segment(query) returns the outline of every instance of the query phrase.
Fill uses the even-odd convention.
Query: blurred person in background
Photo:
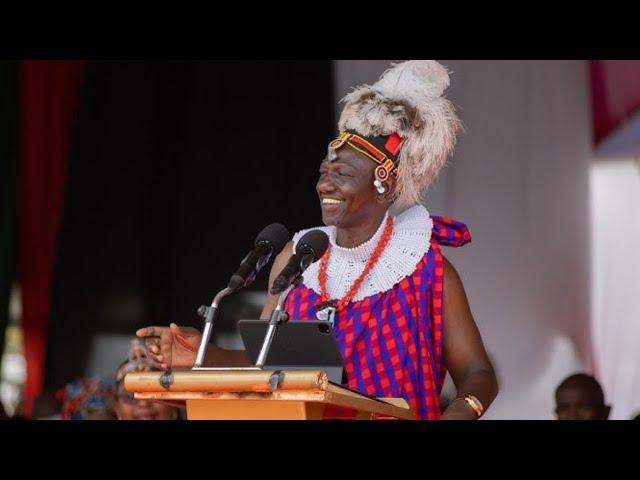
[[[115,403],[114,407],[118,420],[175,420],[180,418],[179,409],[158,401],[142,400],[136,400],[133,393],[129,392],[124,389],[124,379],[127,374],[133,372],[141,372],[154,370],[153,363],[148,356],[146,348],[136,339],[131,341],[130,357],[118,367],[115,377],[116,385],[115,389],[116,395]]]
[[[570,376],[563,380],[557,388],[555,393],[556,407],[555,411],[558,420],[607,420],[610,413],[611,407],[605,404],[605,399],[603,389],[597,380],[592,376],[582,373],[578,373]]]
[[[86,379],[80,379],[66,385],[62,391],[62,403],[61,416],[63,420],[116,420],[116,415],[114,409],[114,382],[112,377],[102,376],[97,376]]]
[[[62,406],[61,395],[57,395],[55,391],[46,389],[35,398],[32,409],[32,418],[38,420],[58,420],[62,419],[61,410]]]

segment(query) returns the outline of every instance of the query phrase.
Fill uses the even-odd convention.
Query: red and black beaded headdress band
[[[396,174],[399,153],[404,139],[396,133],[385,136],[369,137],[363,136],[351,131],[345,131],[340,133],[338,137],[329,144],[329,160],[335,159],[335,151],[346,144],[350,147],[373,161],[378,165],[375,170],[375,178],[381,182],[386,181],[392,173]]]

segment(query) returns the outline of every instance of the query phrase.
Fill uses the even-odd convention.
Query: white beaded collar
[[[390,241],[378,261],[364,280],[361,287],[352,300],[359,301],[365,298],[388,290],[415,271],[417,265],[429,249],[433,223],[429,214],[425,207],[418,205],[406,210],[394,218],[394,229]],[[334,226],[317,227],[328,235],[331,243],[331,254],[327,268],[327,290],[332,299],[342,298],[365,268],[366,263],[376,246],[384,230],[387,216],[386,214],[377,231],[370,240],[354,248],[344,248],[336,245],[335,240],[336,230]],[[320,292],[318,277],[320,261],[316,261],[303,273],[303,284],[318,293]],[[312,229],[307,229],[296,233],[293,238],[294,248],[302,235]]]

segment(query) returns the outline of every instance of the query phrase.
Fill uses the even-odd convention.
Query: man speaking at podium
[[[325,226],[320,228],[329,236],[329,246],[324,256],[305,271],[302,283],[289,293],[284,307],[293,320],[327,320],[332,323],[348,377],[347,387],[376,398],[404,397],[419,419],[479,419],[499,391],[495,375],[469,307],[460,277],[441,251],[441,246],[460,247],[472,240],[465,225],[453,219],[431,215],[423,205],[425,189],[433,182],[453,149],[459,121],[450,102],[443,95],[450,82],[446,68],[434,61],[407,61],[388,69],[375,84],[356,88],[344,98],[338,137],[329,143],[327,154],[320,164],[316,188]],[[171,327],[146,327],[136,333],[146,339],[160,367],[193,367],[202,335],[196,329]],[[246,352],[225,350],[211,344],[205,361],[211,365],[239,366],[249,364]],[[269,287],[287,264],[303,232],[298,232],[275,260],[270,274]],[[440,393],[448,370],[456,386],[457,396],[442,413],[440,409]],[[269,295],[261,317],[266,319],[276,306],[278,295]]]

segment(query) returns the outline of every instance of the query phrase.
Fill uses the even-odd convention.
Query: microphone
[[[275,332],[279,324],[287,321],[288,315],[282,310],[287,296],[301,278],[302,273],[314,262],[321,258],[328,247],[329,237],[321,230],[316,229],[310,231],[303,235],[297,243],[294,255],[290,259],[288,263],[275,280],[270,291],[271,294],[280,294],[277,305],[271,315],[266,333],[256,361],[255,366],[260,369],[264,367]]]
[[[290,259],[286,266],[276,278],[270,291],[271,294],[278,294],[284,291],[296,281],[309,266],[309,265],[322,257],[327,249],[329,242],[328,236],[321,230],[316,229],[308,232],[301,237],[296,246],[295,253]]]
[[[290,236],[286,227],[279,223],[273,223],[264,228],[257,236],[254,243],[254,249],[242,260],[241,265],[229,281],[228,288],[233,292],[249,285],[255,280],[256,276],[269,261],[272,256],[279,254],[289,240]]]
[[[212,330],[214,318],[221,300],[228,295],[252,283],[261,269],[267,264],[273,254],[277,254],[283,249],[289,238],[289,233],[286,227],[278,223],[273,223],[263,229],[255,239],[254,248],[243,260],[239,268],[231,278],[227,287],[216,294],[210,307],[203,306],[198,309],[198,314],[204,317],[205,321],[204,329],[197,354],[194,369],[202,368],[206,351]]]

